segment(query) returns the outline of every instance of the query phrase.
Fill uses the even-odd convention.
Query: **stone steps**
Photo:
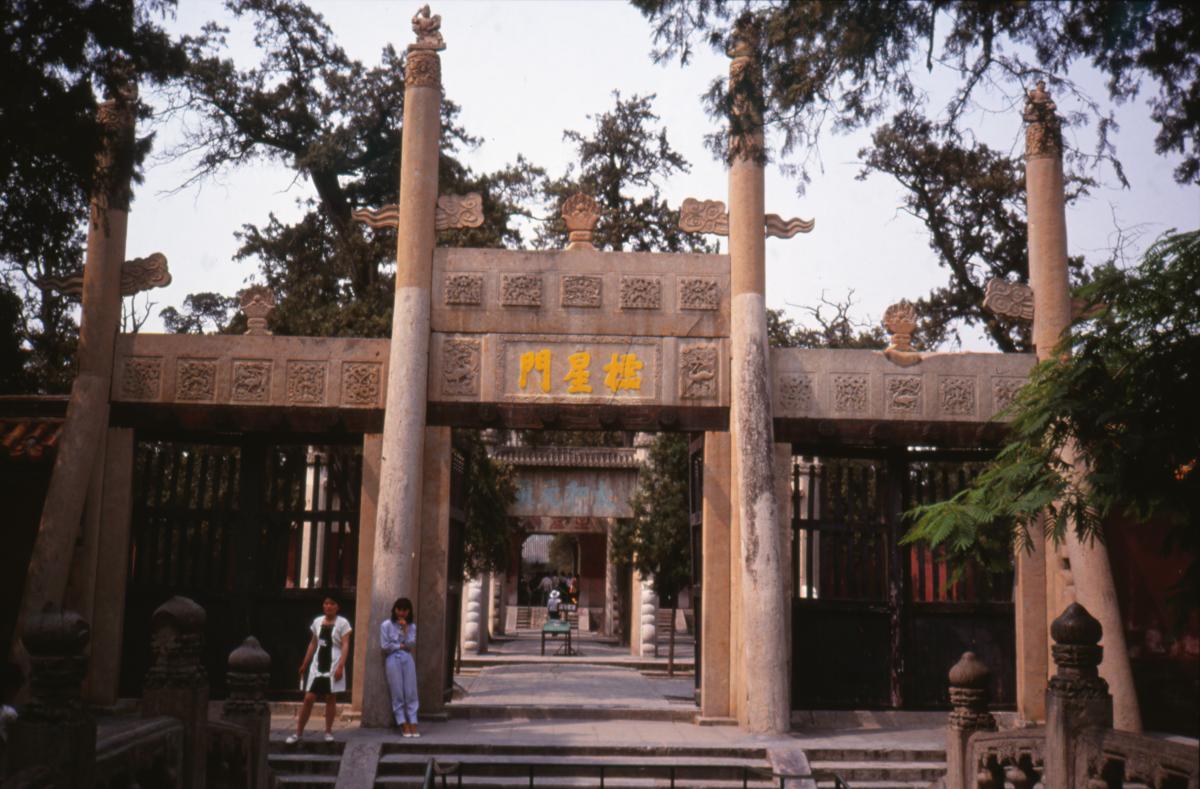
[[[854,789],[906,789],[925,788],[946,774],[945,751],[926,749],[850,749],[846,748],[828,749],[805,749],[811,770],[819,776],[836,775]],[[831,777],[818,780],[819,789],[833,789],[835,784]]]
[[[691,722],[698,712],[693,703],[681,703],[676,707],[649,708],[593,705],[558,705],[551,707],[533,704],[527,705],[516,704],[506,705],[477,704],[456,702],[447,706],[447,713],[451,719],[494,719],[527,720],[563,719],[580,720],[625,720]]]
[[[345,743],[338,741],[327,743],[316,738],[322,735],[308,735],[314,739],[303,740],[293,745],[288,745],[281,739],[273,738],[269,744],[268,763],[278,786],[335,786]]]
[[[576,789],[599,786],[603,767],[603,786],[615,789],[646,789],[671,786],[672,767],[676,786],[700,789],[735,789],[742,786],[764,789],[778,784],[756,774],[744,775],[746,770],[770,770],[764,749],[683,747],[488,745],[479,744],[439,745],[409,741],[384,745],[376,774],[375,787],[419,787],[430,757],[443,765],[458,764],[462,769],[462,786],[474,789],[504,789],[530,786],[530,766],[534,774],[534,785],[540,789]],[[448,786],[458,786],[459,776],[455,772],[446,776]]]

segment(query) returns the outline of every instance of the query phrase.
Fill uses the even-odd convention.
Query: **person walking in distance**
[[[401,729],[403,737],[420,737],[417,727],[417,716],[419,703],[414,651],[416,643],[416,627],[412,603],[408,598],[401,597],[395,601],[390,618],[381,623],[381,646],[385,661],[385,673],[391,697],[394,721]]]
[[[350,623],[338,614],[340,605],[336,599],[327,596],[323,602],[323,615],[314,619],[310,627],[311,639],[299,670],[302,688],[306,691],[298,720],[296,733],[286,739],[287,744],[295,744],[302,737],[317,697],[325,696],[325,742],[333,742],[332,726],[336,715],[336,694],[345,690],[345,663],[349,654],[349,644],[352,631]]]

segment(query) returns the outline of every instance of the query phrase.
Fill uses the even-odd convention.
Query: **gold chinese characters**
[[[615,393],[625,390],[641,391],[643,363],[636,353],[612,353],[608,362],[603,364],[601,369],[604,374],[603,384],[610,392]],[[519,369],[518,388],[527,392],[531,386],[539,388],[542,393],[550,393],[556,379],[553,370],[553,355],[551,349],[545,348],[534,351],[527,351],[519,355]],[[566,385],[565,394],[589,394],[593,392],[591,364],[592,354],[586,351],[577,351],[566,356],[567,368],[565,374],[557,382]]]

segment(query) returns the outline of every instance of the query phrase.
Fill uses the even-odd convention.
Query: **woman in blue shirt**
[[[401,728],[403,737],[420,737],[416,727],[419,702],[414,654],[416,642],[416,628],[411,600],[401,597],[394,602],[390,619],[381,622],[381,646],[385,661],[385,673],[391,696],[394,720]]]

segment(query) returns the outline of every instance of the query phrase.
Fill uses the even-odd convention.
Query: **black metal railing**
[[[600,789],[604,789],[606,778],[611,778],[613,772],[655,772],[666,776],[672,789],[676,786],[678,772],[682,770],[695,770],[693,765],[655,765],[633,762],[615,762],[576,764],[565,764],[560,760],[531,760],[522,762],[506,762],[505,767],[514,772],[523,770],[528,777],[528,787],[535,787],[539,769],[552,770],[558,774],[553,777],[561,777],[561,771],[566,767],[594,770],[598,776]],[[431,757],[427,762],[422,789],[448,789],[452,784],[457,789],[463,787],[463,780],[468,768],[480,768],[479,778],[484,776],[483,770],[491,768],[491,764],[484,762],[443,762]],[[826,772],[794,773],[779,773],[767,768],[742,765],[740,769],[742,789],[747,789],[751,779],[777,781],[780,789],[784,789],[788,780],[833,781],[834,789],[852,789],[837,773]],[[454,779],[453,784],[448,779]]]

